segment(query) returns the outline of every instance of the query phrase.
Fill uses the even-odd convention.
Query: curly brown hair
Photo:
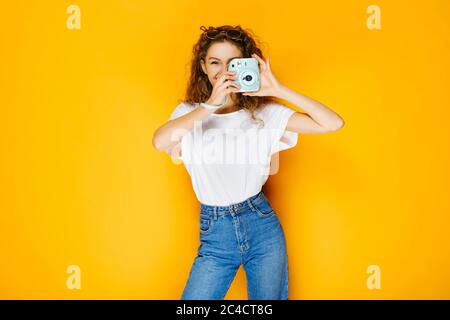
[[[227,41],[233,44],[239,48],[244,58],[250,58],[252,54],[256,54],[265,60],[261,50],[259,47],[261,43],[250,29],[244,29],[239,25],[236,26],[225,25],[217,27],[209,27],[201,26],[200,28],[203,32],[200,36],[197,42],[193,47],[191,65],[191,70],[184,101],[190,104],[194,104],[204,102],[209,99],[213,88],[206,74],[202,72],[201,61],[205,59],[209,47],[214,43]],[[277,101],[273,97],[267,96],[245,96],[240,93],[236,93],[236,100],[238,107],[248,110],[255,121],[255,110],[271,102]],[[240,38],[229,37],[227,30],[240,31]],[[209,31],[217,31],[218,35],[212,39],[208,38],[205,34]]]

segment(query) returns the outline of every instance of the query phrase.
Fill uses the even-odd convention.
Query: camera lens
[[[251,86],[252,85],[257,81],[258,77],[258,75],[252,70],[246,70],[241,74],[240,79],[242,79],[242,84],[247,86]]]

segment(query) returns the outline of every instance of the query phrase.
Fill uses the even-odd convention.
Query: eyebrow
[[[239,56],[234,57],[230,58],[227,62],[228,62],[233,59],[236,58],[243,58]],[[214,59],[219,60],[221,59],[214,57],[210,57],[208,60]]]

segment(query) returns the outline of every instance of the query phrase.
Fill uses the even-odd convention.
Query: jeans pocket
[[[251,200],[252,206],[252,210],[256,212],[259,216],[264,217],[269,217],[275,214],[275,212],[273,208],[264,194],[260,194],[262,195],[253,200]]]
[[[214,224],[214,220],[212,216],[210,214],[200,213],[200,233],[203,235],[209,234],[210,233],[212,229]]]

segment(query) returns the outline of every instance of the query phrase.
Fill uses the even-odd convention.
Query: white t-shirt
[[[185,167],[191,177],[193,188],[197,198],[202,204],[218,206],[226,206],[243,201],[261,191],[262,187],[267,180],[269,174],[271,157],[274,153],[296,146],[298,138],[298,133],[285,130],[289,117],[296,111],[279,103],[272,102],[256,110],[256,121],[251,118],[251,114],[247,110],[241,109],[232,113],[220,114],[212,113],[201,121],[195,121],[193,129],[183,135],[181,142],[181,155],[178,159],[182,160]],[[190,104],[182,102],[175,109],[170,116],[170,120],[177,118],[197,108],[199,104]],[[182,134],[183,130],[177,133]],[[169,155],[172,150],[168,150]]]

